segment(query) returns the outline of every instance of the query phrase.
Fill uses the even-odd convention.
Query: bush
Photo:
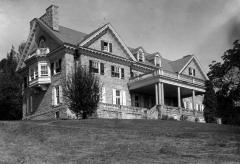
[[[84,119],[88,118],[90,116],[97,110],[97,106],[99,101],[100,92],[99,85],[99,78],[97,77],[93,74],[89,72],[84,68],[80,67],[78,67],[66,80],[63,85],[64,87],[63,86],[64,99],[68,108],[76,114],[76,115],[78,119],[80,115]]]

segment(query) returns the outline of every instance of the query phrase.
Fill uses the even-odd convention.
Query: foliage
[[[222,117],[223,123],[228,124],[239,124],[240,120],[239,114],[240,115],[239,107],[234,104],[239,104],[240,100],[240,45],[238,40],[236,40],[233,44],[233,48],[226,51],[222,57],[221,56],[222,62],[218,62],[214,61],[210,65],[210,70],[208,74],[209,78],[213,84],[214,87],[216,91],[218,103],[217,108],[217,112],[218,116]]]
[[[99,79],[93,74],[88,72],[85,68],[79,67],[77,67],[75,71],[69,76],[67,78],[63,85],[63,89],[64,99],[66,103],[70,110],[74,112],[79,118],[80,114],[84,120],[85,119],[89,116],[90,116],[96,111],[99,100],[100,89],[99,88]]]
[[[215,121],[216,114],[217,102],[217,97],[214,90],[214,87],[211,81],[207,81],[205,82],[206,90],[204,98],[203,103],[205,107],[204,110],[204,114],[205,120],[207,123],[211,123]]]
[[[15,71],[17,64],[17,59],[16,57],[17,53],[14,49],[14,47],[12,47],[11,52],[7,54],[7,58],[0,61],[0,120],[12,120],[21,119],[22,117],[22,103],[21,84],[21,77]]]

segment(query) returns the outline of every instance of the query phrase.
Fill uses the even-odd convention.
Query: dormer
[[[141,62],[145,62],[145,57],[144,52],[141,48],[137,51],[137,55],[136,56],[138,61]]]
[[[157,52],[153,54],[154,56],[154,65],[158,67],[161,67],[162,66],[162,62],[160,53],[158,52]]]

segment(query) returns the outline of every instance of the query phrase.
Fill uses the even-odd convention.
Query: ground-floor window
[[[140,107],[140,103],[139,96],[137,95],[135,95],[135,107]]]
[[[52,105],[60,105],[58,104],[62,103],[62,87],[59,85],[57,85],[53,87],[52,90]]]
[[[112,94],[113,98],[112,96],[113,102],[113,104],[120,105],[126,105],[126,92],[124,90],[114,89],[113,90],[113,96]]]
[[[55,118],[58,119],[60,118],[60,112],[58,110],[55,114]]]

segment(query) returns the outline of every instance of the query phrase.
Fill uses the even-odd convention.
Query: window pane
[[[48,76],[48,69],[47,65],[41,65],[41,76]]]

